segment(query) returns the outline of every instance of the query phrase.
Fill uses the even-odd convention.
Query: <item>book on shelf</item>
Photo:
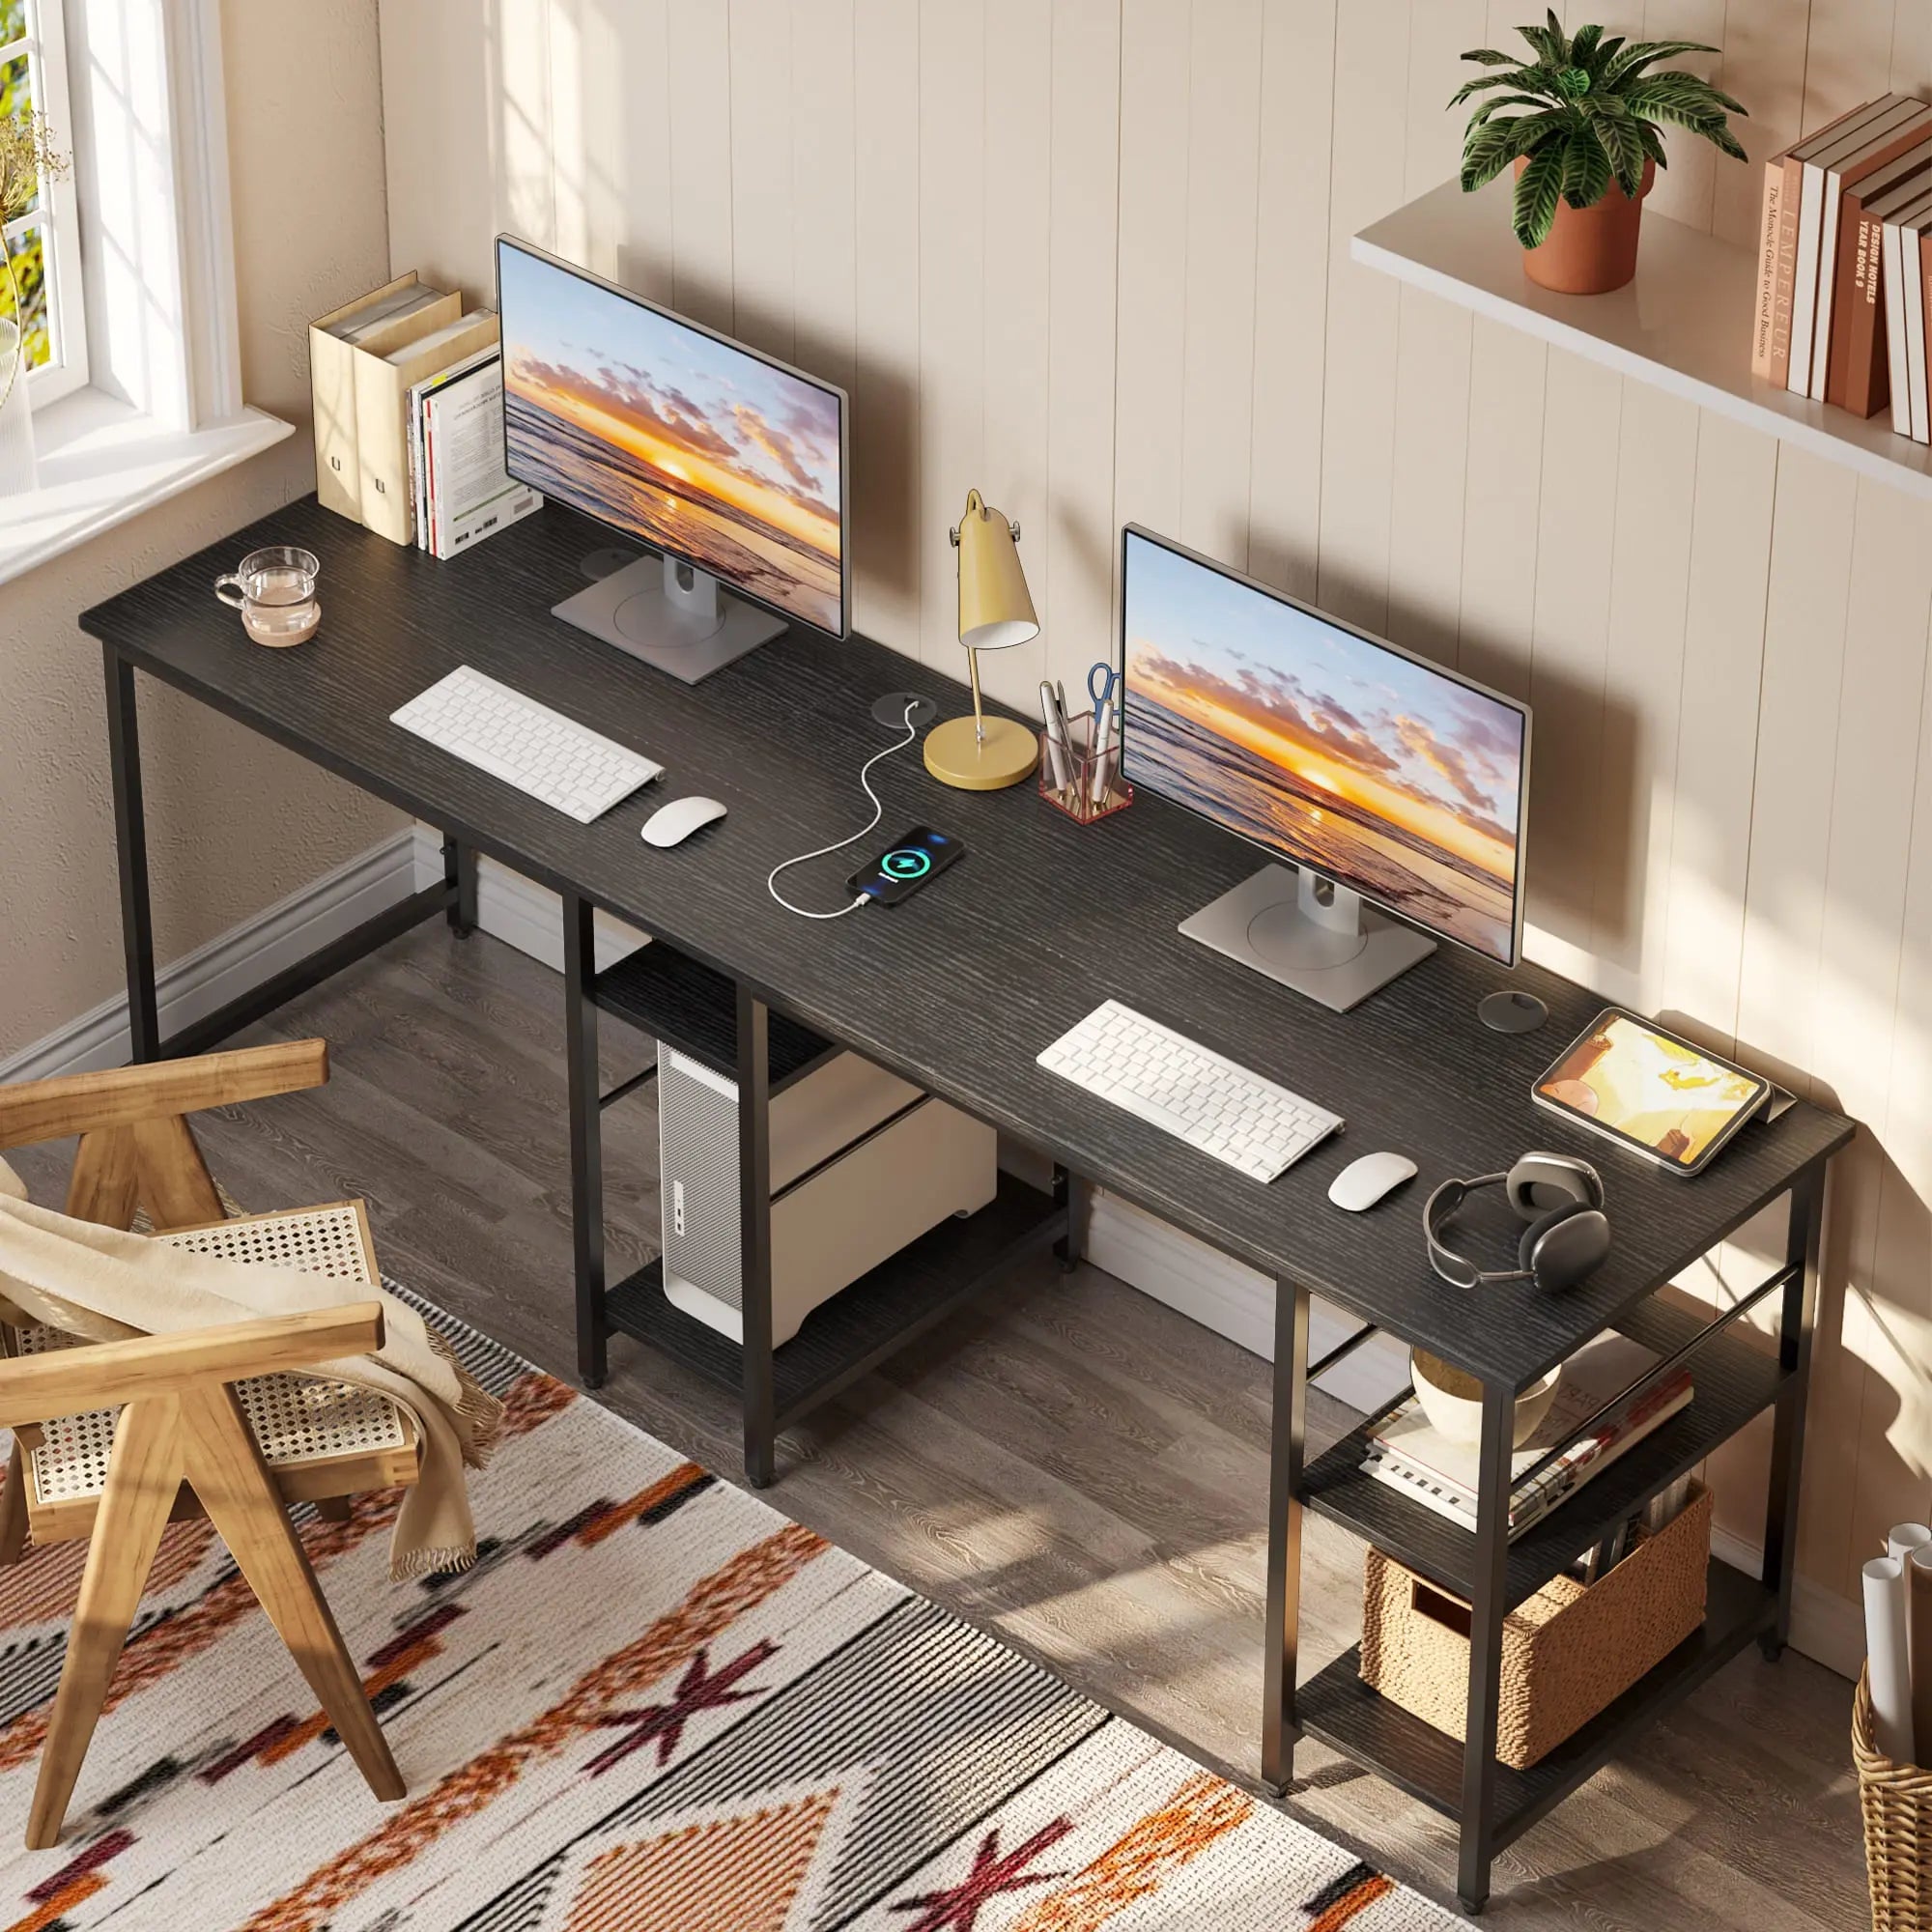
[[[1762,194],[1757,305],[1753,320],[1752,372],[1781,388],[1786,385],[1789,368],[1791,328],[1804,164],[1903,97],[1886,96],[1852,109],[1766,161]]]
[[[1788,392],[1825,399],[1837,265],[1840,204],[1846,181],[1858,181],[1890,162],[1932,129],[1932,108],[1907,97],[1889,97],[1892,104],[1869,121],[1857,127],[1803,164]]]
[[[308,332],[318,497],[323,506],[359,522],[362,518],[361,468],[357,427],[356,370],[362,360],[384,356],[412,341],[444,327],[461,314],[461,297],[430,287],[413,270],[311,322]]]
[[[1690,1372],[1681,1368],[1575,1442],[1548,1467],[1530,1480],[1521,1480],[1551,1449],[1566,1441],[1596,1410],[1658,1363],[1658,1353],[1628,1338],[1605,1334],[1565,1361],[1551,1406],[1532,1435],[1513,1453],[1508,1534],[1513,1541],[1688,1405],[1695,1393]],[[1477,1523],[1477,1447],[1450,1440],[1435,1429],[1412,1394],[1374,1430],[1361,1467],[1364,1473],[1473,1532]]]
[[[413,493],[411,486],[408,407],[411,390],[426,379],[499,340],[499,322],[493,312],[482,310],[453,319],[384,355],[361,355],[355,364],[356,435],[362,520],[366,527],[401,546],[415,542]]]
[[[1833,298],[1833,322],[1825,400],[1864,418],[1874,414],[1889,401],[1889,342],[1883,289],[1883,226],[1887,216],[1922,196],[1932,185],[1932,136],[1920,139],[1889,162],[1844,188],[1839,221],[1838,273]]]
[[[412,388],[410,403],[410,457],[416,545],[440,558],[451,557],[541,506],[543,499],[537,491],[508,476],[504,467],[500,349],[493,343]]]
[[[1923,240],[1923,231],[1932,224],[1932,186],[1915,198],[1909,196],[1895,206],[1889,197],[1882,227],[1882,296],[1886,311],[1888,376],[1893,431],[1921,442],[1928,441]]]

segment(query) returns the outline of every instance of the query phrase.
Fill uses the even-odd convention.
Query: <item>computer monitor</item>
[[[1132,784],[1177,802],[1297,867],[1267,867],[1181,923],[1181,931],[1342,1011],[1435,950],[1423,928],[1508,966],[1520,957],[1530,722],[1527,706],[1402,650],[1134,525],[1122,534],[1123,772]],[[1367,899],[1398,916],[1393,921],[1364,907]]]
[[[839,639],[849,630],[849,560],[845,530],[847,401],[844,392],[506,235],[497,242],[497,299],[501,325],[506,469],[510,475],[661,554],[599,575],[624,557],[605,550],[585,565],[593,583],[555,607],[554,613],[692,683],[798,622]]]

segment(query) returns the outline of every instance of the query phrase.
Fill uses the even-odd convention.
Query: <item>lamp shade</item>
[[[1023,643],[1038,635],[1039,626],[1017,553],[1014,528],[1001,512],[986,506],[977,490],[971,490],[956,535],[958,550],[958,628],[960,642],[972,650],[998,650]]]

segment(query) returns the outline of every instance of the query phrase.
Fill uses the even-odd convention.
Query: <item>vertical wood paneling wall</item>
[[[487,295],[493,233],[507,227],[846,385],[854,396],[854,543],[859,628],[956,675],[953,560],[945,533],[971,484],[1020,521],[1042,638],[986,664],[989,685],[1020,701],[1044,670],[1077,685],[1113,632],[1117,526],[1136,518],[1532,701],[1538,724],[1528,909],[1536,956],[1739,1053],[1866,1123],[1833,1194],[1802,1547],[1805,1575],[1841,1595],[1889,1522],[1932,1510],[1932,718],[1925,703],[1932,511],[1893,492],[1355,268],[1350,235],[1453,171],[1460,121],[1442,111],[1463,47],[1507,40],[1518,0],[412,0],[382,11],[392,260]],[[1884,88],[1932,91],[1932,10],[1918,0],[1624,0],[1606,14],[1613,29],[1721,43],[1701,65],[1755,110],[1745,138],[1758,156]],[[1745,242],[1757,220],[1758,175],[1678,139],[1655,207]],[[1748,1534],[1762,1479],[1762,1435],[1739,1442],[1713,1465],[1726,1519]],[[1774,1251],[1770,1231],[1747,1231],[1687,1286],[1719,1296]],[[1570,25],[1605,14],[1573,0]]]

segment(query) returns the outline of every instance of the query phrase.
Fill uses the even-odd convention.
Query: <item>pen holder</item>
[[[1040,732],[1039,794],[1058,810],[1081,824],[1091,823],[1127,807],[1133,800],[1133,790],[1120,775],[1122,744],[1119,732],[1110,732],[1105,746],[1097,753],[1091,744],[1092,719],[1082,718],[1072,724],[1073,739],[1070,758],[1051,742],[1047,733]]]

